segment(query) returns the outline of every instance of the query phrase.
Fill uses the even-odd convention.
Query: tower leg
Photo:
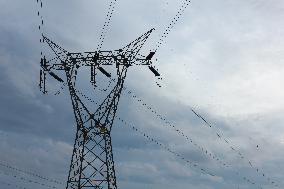
[[[81,127],[77,131],[74,147],[70,168],[66,189],[82,189],[86,188],[90,189],[117,189],[112,150],[111,139],[110,133],[98,128],[94,127],[90,127],[87,129]],[[94,122],[91,119],[90,122]]]

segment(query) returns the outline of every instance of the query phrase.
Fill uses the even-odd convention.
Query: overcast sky
[[[131,189],[168,189],[173,188],[206,189],[260,189],[284,188],[284,85],[284,0],[193,0],[178,21],[155,55],[155,64],[163,78],[159,83],[162,87],[156,85],[157,78],[145,67],[130,67],[125,83],[127,90],[123,91],[118,110],[118,116],[144,133],[159,141],[185,159],[194,162],[199,168],[189,166],[185,161],[162,148],[116,119],[113,128],[113,149],[118,188]],[[38,27],[40,20],[36,15],[39,7],[35,0],[0,0],[0,188],[9,189],[24,188],[28,189],[65,188],[68,173],[75,133],[75,121],[68,91],[65,86],[59,96],[53,94],[61,87],[53,86],[54,82],[50,77],[51,89],[48,95],[44,95],[38,90],[40,51],[47,51],[47,47],[39,44],[40,34]],[[71,52],[96,51],[100,34],[110,0],[50,0],[43,2],[41,13],[44,18],[44,34]],[[151,28],[156,28],[141,52],[146,53],[153,49],[183,2],[172,0],[117,0],[114,13],[101,50],[112,50],[121,48]],[[150,111],[150,106],[167,120],[162,120]],[[204,168],[215,175],[205,174],[199,169]],[[203,117],[212,127],[204,124]],[[181,131],[189,138],[182,137]],[[198,117],[191,109],[202,117]]]

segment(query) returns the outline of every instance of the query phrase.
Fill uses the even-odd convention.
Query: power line
[[[161,120],[168,126],[171,127],[178,133],[196,146],[203,151],[207,152],[206,151],[206,149],[198,145],[196,145],[190,137],[184,134],[184,132],[173,124],[165,117],[160,114],[152,107],[146,103],[145,102],[145,101],[140,98],[133,92],[124,87],[123,89],[126,90],[126,93],[136,100],[138,102],[144,107],[152,113]],[[253,166],[253,164],[251,160],[247,159],[247,162],[252,169],[253,167],[256,172],[258,176],[259,175],[262,177],[266,178],[266,179],[269,183],[270,184],[276,187],[278,187],[278,184],[275,184],[275,181],[271,181],[273,180],[269,177],[267,177],[265,173],[261,173],[259,168]],[[226,145],[229,145],[230,150],[231,150],[238,153],[238,157],[242,158],[240,159],[245,159],[245,157],[241,152],[237,151],[237,148],[232,145],[230,145],[230,143],[228,139],[221,137],[224,135],[222,135],[217,132],[216,133],[217,137],[224,141]],[[196,116],[206,124],[207,124],[208,127],[213,128],[213,127],[205,118],[201,116],[192,108],[191,109],[191,110],[194,114]],[[218,161],[219,161],[219,158],[212,158],[214,159]],[[227,164],[223,166],[229,167],[226,165],[230,165],[228,163],[224,163]],[[221,162],[221,164],[225,164],[223,163]]]
[[[9,182],[0,181],[0,183],[8,186],[12,186],[19,189],[28,189],[28,188],[16,185],[17,184],[7,183]]]
[[[170,31],[171,31],[178,20],[184,12],[188,6],[190,2],[190,0],[186,0],[184,1],[183,1],[182,5],[179,9],[177,13],[174,17],[170,23],[167,27],[162,36],[160,37],[156,47],[157,50],[162,44],[168,35]],[[216,135],[221,139],[227,144],[231,146],[228,147],[235,152],[236,152],[239,157],[243,159],[245,159],[244,155],[233,145],[230,144],[229,140],[223,137],[223,135],[222,135],[217,132],[216,131]],[[212,128],[212,126],[204,117],[197,113],[196,112],[193,108],[190,108],[192,112],[208,126],[208,127]],[[266,177],[268,182],[271,184],[275,184],[275,181],[270,181],[272,180],[271,178],[266,176],[266,174],[260,172],[259,170],[260,169],[255,167],[255,171],[260,174],[262,175],[260,176]],[[151,110],[151,112],[155,114],[163,120],[167,122],[165,118],[158,114],[157,113],[154,109],[153,111],[152,108],[148,106],[147,105],[147,109]],[[254,168],[252,161],[246,158],[247,159],[247,163],[253,168]],[[146,102],[141,105],[146,106]],[[132,96],[135,98],[136,96],[137,95]],[[141,102],[143,101],[141,100],[137,100]],[[278,185],[273,185],[276,186]]]
[[[129,124],[125,121],[119,117],[117,118],[127,126],[133,129],[151,141],[155,143],[163,148],[167,151],[179,157],[184,160],[186,159],[181,156],[181,155],[171,150],[165,145],[150,137],[146,134],[140,131],[140,130],[133,126]],[[210,158],[211,158],[218,162],[222,166],[229,168],[229,164],[228,164],[224,162],[219,158],[210,153],[209,150],[207,150],[199,145],[190,138],[184,134],[183,136],[188,140],[195,146],[205,154],[210,156]],[[247,177],[246,176],[242,176],[238,171],[234,171],[236,175],[240,177],[246,182],[255,186],[256,186],[256,183]],[[87,100],[90,102],[95,103],[97,103],[95,101],[90,98],[86,95],[77,90],[76,91],[77,93],[81,95]],[[209,175],[213,176],[215,175],[211,173],[202,168],[199,168],[201,171]],[[198,164],[194,164],[193,163],[193,162],[189,160],[185,161],[191,165],[193,164],[195,166],[193,167],[198,167]],[[172,127],[177,131],[176,127],[175,126],[171,124]],[[259,186],[260,189],[262,189],[262,186]],[[124,90],[126,89],[124,86]]]
[[[39,175],[39,174],[24,170],[18,168],[2,161],[1,159],[0,162],[0,166],[5,167],[12,170],[19,172],[35,177],[39,178],[43,180],[49,181],[50,182],[58,184],[63,185],[63,183],[59,181],[43,176]]]
[[[227,139],[223,137],[224,135],[225,134],[221,134],[221,131],[217,131],[216,134],[218,137],[220,139],[229,146],[230,150],[234,151],[241,159],[246,159],[246,160],[250,167],[255,169],[255,171],[263,177],[267,177],[266,178],[268,182],[276,187],[278,187],[277,183],[276,185],[274,180],[273,182],[272,179],[265,174],[260,172],[259,168],[258,168],[253,165],[252,160],[250,160],[243,155],[233,144],[231,144],[230,140]],[[191,107],[190,108],[190,109],[204,124],[210,128],[215,128],[216,131],[217,129],[217,127],[216,126],[211,124],[202,116],[198,113]]]
[[[160,37],[156,46],[156,50],[155,51],[161,46],[171,30],[172,30],[174,26],[177,22],[188,6],[191,1],[189,0],[185,0],[182,4],[182,5],[179,9],[177,14],[175,15],[170,24],[169,24],[164,32],[161,37]],[[217,132],[217,136],[221,139],[227,144],[228,144],[230,149],[237,153],[238,156],[242,159],[246,159],[248,164],[251,168],[255,168],[255,171],[263,177],[265,177],[269,183],[275,186],[276,187],[278,187],[278,185],[274,183],[276,182],[271,180],[273,179],[269,177],[265,174],[260,172],[260,169],[254,166],[251,160],[250,160],[243,155],[235,146],[236,145],[231,145],[228,139],[222,137],[222,135]],[[200,119],[209,127],[212,128],[212,125],[205,119],[200,114],[196,113],[193,108],[190,108],[193,113]]]
[[[165,42],[165,40],[180,18],[188,6],[190,2],[190,0],[184,0],[181,6],[174,17],[173,18],[170,23],[166,28],[165,30],[159,39],[156,45],[155,50],[156,52],[157,50],[158,49],[159,49],[161,45]]]
[[[141,131],[136,127],[127,123],[126,121],[119,117],[117,117],[119,121],[121,121],[124,125],[129,127],[140,134],[141,135],[148,139],[151,142],[155,143],[162,148],[167,151],[178,157],[182,160],[183,160],[190,165],[190,166],[195,168],[202,172],[204,174],[206,174],[212,176],[217,176],[215,175],[209,171],[203,168],[202,168],[196,163],[192,161],[187,159],[178,153],[172,150],[168,147],[157,140],[151,137],[145,133]]]
[[[23,181],[27,183],[31,183],[39,185],[50,188],[54,189],[58,188],[57,187],[49,185],[36,181],[29,179],[26,178],[21,176],[8,174],[7,172],[1,172],[0,170],[0,175],[1,173],[7,176],[12,177],[19,180]]]
[[[97,50],[100,50],[104,42],[107,30],[109,27],[110,22],[114,11],[115,10],[115,6],[117,2],[117,0],[111,0],[109,6],[107,14],[105,20],[100,36],[99,40],[101,41],[98,44]]]
[[[42,14],[43,4],[42,0],[36,0],[37,4],[37,15],[39,19],[40,23],[39,23],[38,27],[40,34],[41,35],[39,36],[43,36],[44,32],[43,29],[44,23],[44,19]],[[42,37],[40,37],[40,42],[41,43],[43,43],[44,42],[42,38]],[[41,53],[42,55],[42,50]]]
[[[192,162],[192,161],[187,159],[178,153],[170,149],[170,148],[158,141],[141,131],[136,127],[133,127],[135,126],[129,124],[125,121],[119,117],[118,116],[118,120],[119,120],[127,126],[131,128],[135,131],[137,132],[146,138],[151,142],[155,143],[161,147],[165,150],[180,158],[182,160],[183,160],[190,165],[190,166],[195,168],[202,172],[201,173],[209,175],[215,177],[213,176],[218,176],[205,169],[200,167],[197,163]],[[261,186],[256,186],[256,183],[247,177],[245,176],[243,176],[242,179],[248,183],[257,187],[261,189],[263,189],[263,187]],[[240,173],[238,172],[235,173],[240,176]]]

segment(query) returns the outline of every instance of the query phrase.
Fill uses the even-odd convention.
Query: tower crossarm
[[[151,60],[147,59],[147,57],[142,55],[137,56],[135,59],[130,60],[129,58],[125,57],[124,52],[122,54],[122,50],[116,50],[114,51],[96,51],[92,52],[76,53],[67,53],[65,57],[64,58],[65,60],[63,61],[63,56],[59,56],[52,59],[48,61],[49,60],[42,59],[43,63],[41,66],[45,71],[60,70],[64,70],[64,66],[70,67],[75,66],[79,67],[88,66],[96,66],[113,65],[117,66],[124,65],[130,67],[128,66],[139,65],[148,65],[148,66],[152,64]],[[131,53],[130,51],[125,53]]]
[[[131,66],[134,65],[151,65],[151,60],[149,57],[150,54],[152,54],[151,59],[155,52],[152,52],[147,56],[140,55],[139,52],[154,29],[152,29],[147,32],[123,48],[121,49],[110,51],[100,51],[71,53],[66,50],[47,37],[42,34],[43,41],[47,43],[56,56],[55,58],[49,61],[45,60],[43,67],[47,70],[51,71],[51,69],[61,70],[64,69],[63,65],[69,67],[76,65],[77,67],[86,66],[91,66],[114,65],[118,66],[121,65]]]
[[[140,65],[144,66],[148,66],[150,70],[156,75],[154,76],[159,76],[159,73],[152,66],[152,62],[151,60],[155,52],[151,52],[145,56],[140,54],[141,49],[150,35],[154,29],[151,29],[129,44],[123,48],[117,50],[109,51],[100,51],[71,53],[66,50],[62,47],[57,44],[50,39],[43,35],[43,41],[47,43],[50,48],[55,55],[56,56],[48,61],[45,56],[41,58],[41,62],[40,83],[39,85],[44,94],[46,91],[46,75],[48,74],[60,82],[65,81],[58,75],[58,71],[64,71],[69,73],[70,79],[77,76],[76,75],[77,70],[81,67],[89,67],[91,71],[91,83],[95,84],[96,69],[108,77],[111,77],[111,74],[107,71],[105,66],[115,66],[119,71],[123,67],[139,66]],[[68,81],[68,78],[65,79]]]

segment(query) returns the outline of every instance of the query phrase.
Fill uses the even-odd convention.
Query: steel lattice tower
[[[111,51],[100,51],[81,53],[70,53],[43,35],[43,39],[55,54],[55,58],[48,61],[44,56],[41,60],[40,83],[41,90],[46,94],[46,75],[48,74],[60,82],[67,84],[70,95],[76,122],[77,128],[76,136],[74,146],[66,189],[81,189],[85,188],[92,189],[117,189],[112,148],[111,133],[112,127],[116,113],[118,104],[126,76],[129,67],[135,65],[147,65],[152,72],[157,76],[160,74],[152,67],[151,59],[155,52],[150,52],[148,56],[143,56],[138,53],[153,30],[152,29],[141,36],[122,49]],[[90,68],[91,76],[90,81],[96,89],[96,78],[98,71],[110,78],[114,82],[114,86],[102,102],[98,105],[96,110],[92,112],[89,110],[80,97],[76,88],[76,77],[78,69],[84,66]],[[116,66],[116,79],[112,79],[111,74],[106,71],[102,66]],[[63,72],[66,79],[65,81],[54,72]]]

